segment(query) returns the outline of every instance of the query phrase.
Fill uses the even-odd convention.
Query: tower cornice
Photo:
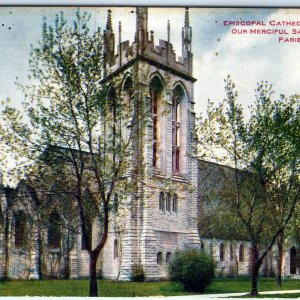
[[[105,83],[105,82],[109,81],[117,75],[122,72],[136,63],[140,61],[143,61],[148,63],[153,66],[155,66],[170,73],[178,76],[189,81],[193,82],[193,83],[197,81],[197,79],[189,75],[179,71],[157,61],[147,57],[143,55],[139,55],[128,62],[105,77],[105,78],[101,80],[101,83]]]

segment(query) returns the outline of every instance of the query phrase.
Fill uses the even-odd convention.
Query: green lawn
[[[88,296],[88,280],[39,280],[33,281],[11,280],[12,281],[0,282],[0,296],[80,296]],[[121,282],[101,280],[99,281],[100,295],[103,296],[119,297],[134,296],[156,296],[160,295],[165,296],[179,296],[192,293],[185,292],[180,284],[168,282],[148,282],[144,283],[126,282]],[[215,279],[209,287],[207,288],[206,293],[221,293],[244,292],[250,292],[250,279]],[[285,290],[292,289],[299,289],[300,285],[298,280],[294,280],[288,279],[283,281],[283,289],[278,288],[274,279],[259,279],[259,291]]]
[[[0,296],[26,296],[24,295],[33,296],[88,296],[89,284],[88,280],[36,280],[32,281],[12,280],[10,281],[0,283]],[[127,282],[119,282],[115,281],[99,280],[98,285],[100,292],[100,296],[115,297],[149,296],[164,295],[164,296],[171,295],[185,295],[189,293],[185,292],[180,284],[167,282],[149,282],[145,283]]]
[[[261,294],[256,297],[251,297],[253,296],[246,295],[242,297],[231,297],[234,298],[290,298],[288,299],[293,298],[299,298],[300,296],[300,294],[298,293],[289,293],[285,294],[273,294],[261,295]]]
[[[229,278],[222,279],[215,279],[211,285],[206,289],[206,293],[224,293],[245,292],[250,292],[251,288],[251,280],[248,278],[239,278],[235,279]],[[259,278],[258,285],[258,291],[270,291],[291,290],[300,289],[300,280],[292,279],[287,279],[283,280],[282,289],[276,283],[276,278]]]

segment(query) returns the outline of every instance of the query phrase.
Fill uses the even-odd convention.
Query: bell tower
[[[177,249],[182,249],[186,247],[200,247],[200,242],[197,230],[197,194],[198,174],[197,159],[195,155],[195,143],[192,133],[195,126],[194,100],[193,85],[196,80],[192,73],[192,30],[190,26],[189,11],[187,7],[184,12],[182,35],[182,55],[178,58],[170,40],[171,22],[166,20],[167,41],[159,39],[158,46],[155,42],[153,31],[148,32],[148,7],[136,7],[136,30],[133,44],[121,40],[121,24],[119,24],[119,40],[116,53],[114,53],[114,35],[112,29],[112,18],[110,10],[107,17],[105,53],[107,62],[105,69],[105,78],[103,82],[109,85],[114,84],[116,78],[121,78],[114,89],[120,92],[116,99],[130,101],[132,112],[134,138],[131,149],[131,169],[128,173],[128,178],[133,184],[130,194],[126,200],[126,225],[124,229],[124,234],[119,242],[122,246],[122,257],[119,267],[119,279],[127,280],[131,277],[134,266],[138,265],[142,267],[147,280],[156,280],[167,276],[168,263]],[[116,261],[107,262],[103,259],[103,276],[113,278],[117,273]],[[109,246],[102,258],[109,257]],[[129,96],[128,92],[129,81],[132,88]],[[108,239],[112,246],[113,239]]]

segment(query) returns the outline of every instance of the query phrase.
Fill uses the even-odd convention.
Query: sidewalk
[[[212,294],[193,295],[175,296],[161,296],[139,297],[130,297],[125,299],[128,300],[146,300],[144,299],[150,300],[154,300],[166,298],[169,300],[187,300],[208,299],[215,299],[219,298],[223,300],[224,299],[229,299],[233,300],[232,297],[235,297],[244,296],[248,294],[244,292],[245,293],[234,293]],[[300,290],[285,290],[283,291],[271,291],[261,292],[258,294],[264,295],[281,294],[285,294],[300,293]],[[110,298],[113,300],[123,300],[126,298],[115,297]],[[263,298],[264,300],[271,299],[283,299],[283,298],[271,298],[265,297],[267,298]],[[107,298],[101,297],[97,299],[100,300],[107,300]],[[247,298],[242,298],[245,299],[255,299],[254,298]],[[289,298],[285,298],[284,299],[288,299]]]
[[[195,295],[173,296],[161,296],[139,297],[98,297],[95,299],[100,300],[155,300],[162,299],[166,298],[168,300],[186,300],[209,299],[217,298],[224,299],[229,299],[233,300],[231,297],[245,296],[248,293],[226,293],[224,294],[211,294]],[[300,290],[287,290],[283,291],[274,291],[260,292],[260,294],[268,295],[273,294],[282,294],[289,293],[287,294],[296,293],[300,293]],[[45,297],[35,296],[37,297],[28,297],[27,295],[26,299],[31,300],[29,299],[36,300],[45,300]],[[86,297],[68,297],[68,300],[86,300]],[[49,297],[49,299],[54,300],[61,300],[63,297]],[[6,297],[5,296],[5,300],[15,300],[17,297]],[[283,299],[281,298],[263,298],[264,300],[271,299]],[[242,298],[245,299],[255,299],[253,298]],[[0,297],[0,300],[3,298],[4,300],[4,297]],[[287,299],[289,298],[284,298]]]
[[[213,294],[193,295],[187,296],[177,297],[179,296],[173,297],[175,296],[168,297],[168,299],[177,299],[177,300],[181,298],[184,299],[207,299],[218,298],[227,299],[227,298],[243,296],[247,295],[247,293],[243,292],[245,293],[231,293],[217,294]],[[300,290],[283,290],[279,291],[271,291],[259,292],[259,294],[264,295],[283,294],[289,294],[296,293],[300,293]],[[282,299],[280,298],[262,298],[265,299]],[[245,299],[253,299],[253,297],[251,298],[242,298]]]

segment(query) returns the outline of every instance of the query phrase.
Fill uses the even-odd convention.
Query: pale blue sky
[[[284,93],[288,95],[300,92],[299,80],[300,76],[300,43],[280,44],[276,35],[272,36],[260,35],[233,35],[230,31],[232,27],[223,26],[223,20],[262,20],[266,22],[273,19],[280,20],[300,20],[300,11],[296,9],[252,9],[190,8],[190,15],[191,25],[193,29],[194,77],[198,78],[195,84],[195,99],[197,112],[204,111],[209,97],[212,101],[221,101],[224,96],[224,79],[229,73],[235,81],[240,94],[240,101],[248,105],[253,101],[254,90],[257,81],[266,80],[274,84],[274,89],[279,93]],[[25,83],[27,76],[30,45],[36,45],[38,40],[41,36],[41,27],[44,15],[49,23],[53,22],[55,14],[62,10],[71,22],[77,8],[67,7],[0,7],[0,99],[12,98],[13,102],[19,104],[24,99],[15,87],[16,76],[19,82]],[[167,39],[167,20],[171,21],[171,41],[174,45],[177,55],[181,56],[181,30],[184,20],[184,8],[149,8],[149,19],[148,30],[154,30],[155,41],[158,45],[158,38]],[[122,20],[122,39],[133,40],[135,25],[135,15],[130,7],[113,8],[113,24],[117,41],[118,37],[118,22]],[[91,28],[105,27],[107,8],[89,8],[85,7],[80,10],[91,13]]]

